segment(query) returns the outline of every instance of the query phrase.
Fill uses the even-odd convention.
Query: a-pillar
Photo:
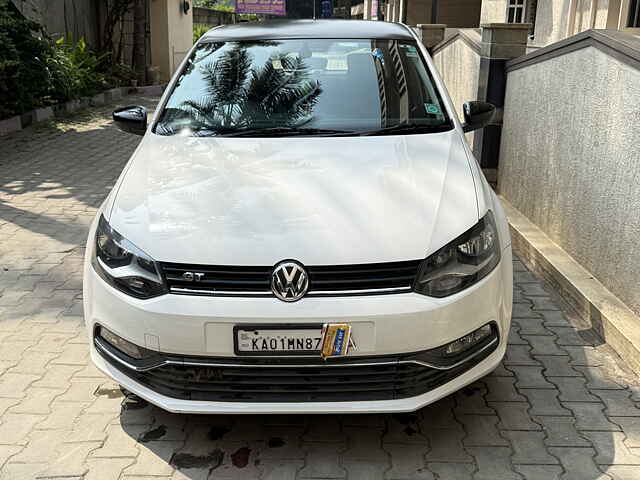
[[[488,102],[496,106],[497,112],[493,122],[483,129],[475,131],[473,141],[473,151],[481,166],[489,178],[493,176],[498,164],[506,82],[506,75],[505,64],[509,60],[526,54],[526,49],[530,24],[502,23],[481,24],[482,31],[481,35],[480,64],[477,95],[477,100]]]

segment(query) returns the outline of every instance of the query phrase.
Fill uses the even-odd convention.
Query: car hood
[[[294,259],[308,265],[371,263],[421,259],[446,244],[478,222],[477,197],[469,163],[459,133],[453,131],[422,135],[355,137],[209,138],[147,135],[129,163],[116,195],[109,219],[112,227],[158,261],[218,265],[272,265],[284,259]]]

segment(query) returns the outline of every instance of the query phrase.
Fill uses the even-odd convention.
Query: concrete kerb
[[[167,84],[160,85],[155,85],[131,88],[127,87],[121,87],[108,90],[90,97],[85,97],[33,110],[4,120],[0,120],[0,137],[21,130],[36,123],[71,114],[86,108],[119,102],[125,95],[138,95],[161,96]]]
[[[566,252],[506,200],[501,197],[509,222],[513,246],[517,249],[521,259],[528,267],[555,288],[560,295],[591,328],[600,334],[604,341],[613,348],[635,373],[640,375],[640,318]]]

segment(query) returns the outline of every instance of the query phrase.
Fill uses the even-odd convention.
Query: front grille
[[[362,295],[371,294],[400,293],[411,291],[421,260],[392,262],[386,263],[304,267],[309,275],[309,285],[308,296]],[[176,294],[234,296],[272,296],[270,285],[273,267],[269,266],[252,267],[248,266],[211,266],[190,264],[160,263],[171,292]],[[191,279],[184,278],[188,272],[199,277]]]

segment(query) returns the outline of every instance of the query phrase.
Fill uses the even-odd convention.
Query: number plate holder
[[[267,338],[269,330],[272,330],[274,334],[271,338],[285,335],[289,332],[296,337],[309,337],[313,338],[318,337],[322,339],[323,328],[323,324],[245,324],[234,326],[233,331],[234,351],[237,356],[309,356],[320,357],[322,345],[321,340],[320,341],[318,348],[299,350],[276,350],[272,349],[264,350],[251,350],[246,348],[251,340],[246,339],[257,333],[261,340]],[[280,342],[278,337],[275,342]],[[308,336],[304,333],[308,330]]]

